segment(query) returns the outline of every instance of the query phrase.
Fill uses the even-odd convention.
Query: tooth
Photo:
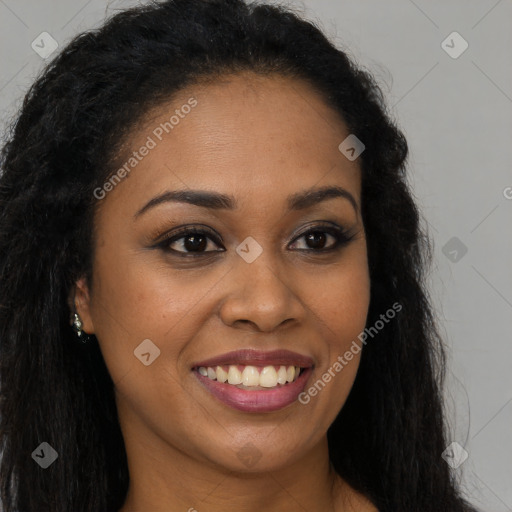
[[[265,387],[275,387],[277,384],[277,372],[273,366],[267,366],[263,368],[260,374],[260,378],[259,382],[260,386]]]
[[[277,383],[280,384],[286,384],[287,380],[287,370],[285,366],[280,366],[278,371],[277,374]]]
[[[252,366],[246,366],[242,373],[242,383],[246,386],[258,386],[260,379],[260,375],[256,367]]]
[[[241,384],[242,382],[242,377],[241,373],[236,366],[232,365],[229,366],[228,377],[228,383],[231,384]]]
[[[199,367],[199,369],[198,370],[201,375],[206,376],[207,376],[207,369],[204,367]]]
[[[295,376],[294,380],[297,380],[299,376],[300,371],[300,367],[295,367]]]
[[[208,367],[207,370],[207,375],[210,379],[215,380],[216,378],[216,373],[214,369],[210,367]]]
[[[293,366],[289,366],[287,369],[287,381],[289,382],[293,382],[295,375],[295,367]]]
[[[217,382],[218,381],[224,384],[228,379],[228,375],[226,371],[225,372],[221,366],[217,366],[216,369]]]

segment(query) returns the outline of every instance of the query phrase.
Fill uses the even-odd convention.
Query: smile
[[[311,358],[287,351],[282,350],[270,352],[265,352],[250,350],[242,350],[227,354],[196,364],[192,368],[194,375],[208,392],[227,406],[245,412],[272,412],[288,406],[297,400],[298,395],[302,392],[308,379],[312,372],[313,362]]]

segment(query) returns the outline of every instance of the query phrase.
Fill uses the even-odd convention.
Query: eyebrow
[[[174,191],[167,191],[153,198],[139,210],[137,212],[134,217],[137,218],[151,209],[163,203],[174,202],[185,203],[209,209],[219,210],[223,209],[228,210],[235,210],[237,207],[237,201],[233,196],[220,193],[201,190],[176,190]],[[352,194],[342,187],[336,186],[327,186],[325,187],[308,189],[291,195],[287,198],[288,209],[297,211],[306,209],[316,205],[324,201],[335,198],[343,198],[349,201],[352,205],[357,214],[359,209],[356,201]]]

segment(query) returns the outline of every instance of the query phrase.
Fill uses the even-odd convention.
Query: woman
[[[444,355],[424,283],[430,248],[405,178],[406,140],[387,116],[379,88],[312,25],[284,8],[235,0],[174,0],[139,7],[117,14],[101,28],[81,35],[68,45],[30,89],[2,155],[0,237],[1,428],[3,452],[0,476],[3,511],[292,511],[472,511],[459,494],[441,454],[447,446],[441,400]]]

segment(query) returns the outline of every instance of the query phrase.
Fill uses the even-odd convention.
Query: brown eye
[[[221,252],[218,248],[220,244],[212,233],[202,230],[194,229],[182,230],[179,234],[174,234],[162,242],[158,244],[160,247],[169,252],[179,253],[181,255],[201,255],[214,252]]]
[[[300,248],[294,247],[294,249],[302,251],[311,251],[318,252],[334,250],[340,248],[348,243],[353,237],[346,234],[343,229],[329,226],[323,229],[317,229],[310,230],[295,239],[293,243],[295,245],[298,240],[304,239],[305,247]]]
[[[208,245],[208,238],[203,235],[198,234],[194,234],[178,239],[179,240],[184,240],[181,244],[184,249],[189,252],[201,252],[205,250]]]
[[[326,243],[327,237],[332,235],[326,235],[326,233],[315,231],[317,232],[312,232],[308,233],[305,237],[306,242],[310,248],[317,249],[323,249]]]

